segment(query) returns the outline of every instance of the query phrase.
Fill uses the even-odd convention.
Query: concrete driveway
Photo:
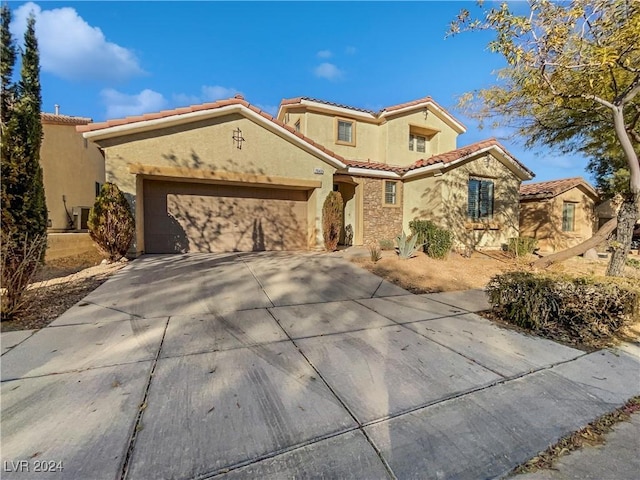
[[[473,312],[487,308],[482,291],[413,295],[335,256],[311,254],[263,253],[205,255],[147,256],[133,262],[50,325],[37,332],[2,333],[2,478],[143,479],[266,478],[441,478],[471,479],[500,477],[553,442],[639,393],[640,349],[634,345],[590,354],[495,326]]]

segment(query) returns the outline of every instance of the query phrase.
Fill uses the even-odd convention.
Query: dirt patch
[[[127,264],[125,263],[99,264],[102,259],[98,256],[89,254],[75,257],[53,260],[47,263],[37,275],[37,282],[31,284],[25,295],[26,305],[25,310],[18,314],[14,320],[1,322],[0,331],[10,331],[43,328],[103,283],[115,272]]]
[[[379,276],[414,293],[427,293],[484,288],[494,275],[510,271],[530,270],[529,264],[538,257],[514,258],[509,254],[501,251],[475,252],[468,258],[453,252],[446,260],[433,259],[420,252],[410,259],[400,259],[394,252],[384,251],[382,259],[374,263],[367,257],[353,258],[353,262]],[[547,271],[562,272],[573,275],[605,275],[608,260],[587,260],[577,257],[551,267]],[[640,279],[640,269],[626,267],[625,276]]]

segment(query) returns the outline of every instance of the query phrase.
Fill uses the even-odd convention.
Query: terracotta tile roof
[[[411,165],[410,169],[414,169],[440,163],[447,164],[471,155],[480,151],[494,146],[499,148],[514,160],[521,168],[533,177],[534,173],[507,151],[505,147],[498,142],[495,138],[490,138],[463,147],[433,156],[429,158],[419,160],[412,165]]]
[[[299,104],[303,100],[310,101],[327,105],[361,112],[366,113],[376,116],[378,115],[375,111],[347,105],[314,98],[310,97],[294,97],[296,98],[284,99],[281,101],[280,105],[286,105]]]
[[[51,113],[41,113],[41,121],[44,123],[49,123],[71,125],[85,125],[91,122],[92,120],[91,118],[63,115]]]
[[[273,123],[293,134],[302,140],[341,162],[346,163],[345,158],[333,152],[322,145],[303,135],[292,127],[285,124],[268,113],[250,104],[240,95],[237,95],[233,98],[203,104],[184,107],[136,116],[132,116],[121,119],[117,119],[77,126],[76,129],[79,132],[88,132],[95,131],[117,126],[133,124],[145,121],[171,117],[189,113],[220,108],[232,105],[241,105],[258,114]]]
[[[372,110],[324,100],[310,97],[298,97],[287,99],[283,99],[280,104],[280,106],[298,104],[305,100],[323,104],[340,108],[343,108],[360,112],[368,113],[376,117],[378,117],[385,113],[389,113],[395,111],[429,102],[435,104],[440,110],[447,111],[429,96],[425,97],[408,102],[385,107],[376,112]]]
[[[581,177],[573,177],[571,178],[567,178],[541,182],[522,184],[520,188],[520,194],[522,198],[533,197],[541,197],[545,198],[554,197],[580,185],[585,187],[596,197],[597,193],[589,183]]]
[[[346,160],[345,163],[350,167],[377,170],[387,171],[396,173],[400,175],[406,171],[408,167],[404,167],[395,165],[381,163],[368,161],[358,160]]]

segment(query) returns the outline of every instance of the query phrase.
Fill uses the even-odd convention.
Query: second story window
[[[409,150],[418,152],[425,153],[426,149],[426,138],[427,137],[413,134],[409,134]]]
[[[348,145],[355,145],[355,140],[354,123],[355,122],[341,119],[337,119],[336,143],[350,144]]]
[[[299,119],[298,121],[296,121],[294,126],[296,131],[296,132],[300,132],[301,128],[301,124]]]

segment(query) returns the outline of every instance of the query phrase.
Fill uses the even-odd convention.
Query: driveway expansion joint
[[[169,323],[169,318],[167,318],[162,336],[154,359],[152,364],[144,391],[143,397],[139,405],[138,411],[131,435],[129,439],[127,448],[120,472],[119,479],[124,480],[127,478],[130,461],[133,455],[138,432],[141,428],[142,424],[142,420],[149,396],[150,387],[155,373]]]

